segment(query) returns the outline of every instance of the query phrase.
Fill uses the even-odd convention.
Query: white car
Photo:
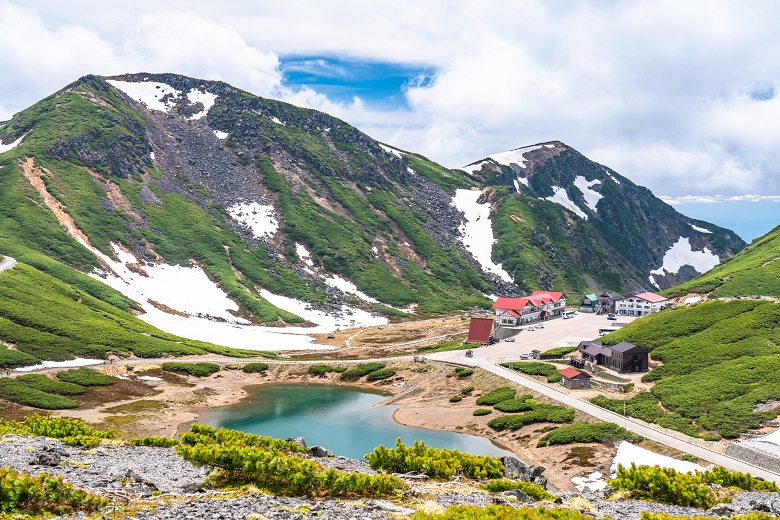
[[[521,360],[528,360],[533,358],[531,357],[533,357],[531,353],[523,353],[520,357]]]
[[[536,330],[534,326],[530,326],[525,330],[530,331],[534,331]]]
[[[515,338],[514,337],[510,337],[503,340],[506,342],[514,342],[515,340]]]

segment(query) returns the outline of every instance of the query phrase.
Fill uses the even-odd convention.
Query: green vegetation
[[[439,343],[423,346],[417,349],[417,353],[429,353],[459,350],[467,350],[474,347],[472,345],[463,343],[463,340],[457,340],[443,341]]]
[[[243,366],[242,371],[246,373],[259,373],[264,372],[268,369],[269,365],[266,363],[262,363],[256,362],[254,363],[249,363]]]
[[[755,240],[736,255],[720,264],[704,274],[671,289],[664,291],[663,295],[680,296],[693,292],[703,294],[710,293],[710,298],[720,298],[732,296],[745,296],[756,295],[780,297],[780,231],[780,225],[762,237]]]
[[[449,398],[449,402],[454,403],[460,402],[463,400],[463,396],[461,395],[456,395]]]
[[[682,516],[672,515],[665,513],[651,513],[647,511],[643,511],[640,515],[639,520],[711,520],[712,517],[698,516]],[[743,515],[733,515],[729,517],[729,520],[773,520],[777,517],[768,513],[756,512]]]
[[[503,506],[491,504],[483,507],[475,506],[451,506],[442,513],[429,513],[422,511],[417,511],[409,520],[533,520],[591,520],[592,516],[573,509],[563,508],[546,508],[542,507],[536,508],[525,507],[517,509],[511,506]]]
[[[394,376],[396,373],[394,369],[388,368],[376,370],[367,374],[366,379],[368,381],[373,381],[384,380]]]
[[[325,377],[329,373],[335,372],[342,373],[346,372],[346,367],[334,367],[330,365],[324,364],[314,364],[309,366],[307,371],[309,375],[319,377]]]
[[[9,468],[0,468],[0,512],[4,514],[23,514],[27,515],[44,514],[53,514],[60,515],[72,513],[79,511],[92,513],[107,505],[107,499],[75,488],[70,484],[64,482],[61,476],[55,477],[45,474],[35,477],[25,473],[21,473]]]
[[[745,491],[763,491],[776,492],[780,489],[774,483],[753,478],[749,474],[729,471],[721,467],[717,467],[702,472],[682,473],[670,468],[638,466],[632,463],[630,469],[618,464],[616,478],[608,483],[617,490],[629,492],[632,498],[689,507],[710,508],[726,495],[729,487]],[[713,489],[712,484],[720,485],[723,489]]]
[[[665,363],[644,376],[643,380],[657,382],[649,394],[640,394],[626,402],[628,415],[693,435],[700,435],[706,438],[735,437],[748,429],[758,427],[761,421],[773,418],[774,413],[753,411],[756,405],[780,397],[780,304],[764,300],[737,300],[700,303],[692,307],[672,309],[648,316],[602,338],[603,343],[610,345],[623,341],[650,346],[652,358]],[[598,397],[595,403],[622,413],[623,402]]]
[[[474,409],[473,415],[476,416],[483,416],[488,415],[492,413],[492,409],[483,408],[479,408],[475,410]]]
[[[163,447],[176,447],[179,443],[177,440],[164,437],[144,437],[142,438],[131,439],[128,443],[133,446],[140,446]]]
[[[558,359],[562,358],[566,355],[577,350],[579,348],[576,346],[566,346],[560,347],[553,348],[543,352],[539,355],[540,359]]]
[[[556,366],[548,363],[538,362],[532,362],[516,361],[511,364],[511,369],[530,375],[545,376],[548,383],[561,382],[561,377]],[[501,365],[509,368],[509,363],[505,363]]]
[[[162,370],[172,372],[187,373],[187,374],[199,377],[207,377],[219,371],[221,367],[217,364],[204,362],[195,363],[175,362],[166,362],[162,364]]]
[[[24,383],[12,378],[0,378],[0,398],[23,405],[47,410],[70,409],[78,407],[77,403],[65,397],[45,392],[34,388]]]
[[[45,375],[41,374],[26,374],[17,377],[16,380],[21,382],[33,388],[47,393],[67,396],[84,394],[86,390],[85,386],[52,379]]]
[[[292,442],[228,430],[193,424],[189,433],[181,434],[181,442],[175,449],[185,459],[197,465],[204,465],[220,469],[207,480],[210,485],[220,487],[231,487],[251,485],[269,493],[292,496],[315,495],[342,496],[393,496],[406,487],[401,480],[389,475],[379,475],[349,474],[330,469],[323,470],[315,461],[298,456],[306,450]]]
[[[0,278],[0,340],[16,345],[17,350],[10,350],[0,344],[0,366],[11,367],[37,364],[44,359],[59,361],[69,360],[77,356],[106,359],[111,353],[122,356],[133,354],[139,357],[158,357],[168,355],[203,354],[209,352],[240,357],[263,355],[257,352],[237,350],[179,337],[162,332],[115,306],[121,303],[110,298],[110,304],[98,299],[76,285],[70,285],[29,265],[20,263],[14,269],[3,272]]]
[[[513,389],[508,387],[499,387],[479,397],[476,401],[476,405],[487,406],[493,406],[501,402],[514,398],[517,392]]]
[[[547,500],[552,501],[557,497],[540,486],[530,482],[518,481],[506,479],[497,479],[491,480],[479,486],[481,488],[494,493],[499,493],[511,490],[520,490],[527,494],[529,498],[535,501]]]
[[[86,387],[91,386],[109,386],[114,384],[114,379],[93,369],[85,367],[78,367],[80,368],[61,371],[56,373],[56,377],[61,381]]]
[[[582,443],[601,442],[607,439],[616,439],[625,440],[631,442],[638,442],[642,440],[641,436],[636,435],[613,423],[589,423],[582,421],[577,421],[569,425],[559,427],[552,430],[539,439],[536,447],[576,443]]]
[[[431,478],[448,479],[457,474],[461,474],[473,479],[496,478],[503,475],[504,467],[500,460],[492,457],[472,455],[454,450],[430,448],[421,441],[415,441],[414,446],[408,447],[399,438],[396,442],[396,447],[389,449],[381,445],[365,456],[371,467],[376,470],[383,470],[396,473],[408,473],[413,472],[425,474]]]
[[[467,368],[461,367],[459,367],[454,370],[455,375],[460,379],[464,379],[469,377],[473,375],[474,371],[475,370]]]
[[[384,368],[386,364],[373,362],[369,363],[360,364],[353,368],[345,371],[340,375],[340,380],[350,382],[359,380],[361,377],[366,376],[373,372],[378,371]]]
[[[461,394],[465,395],[469,395],[473,392],[475,388],[473,386],[469,386],[461,389]]]
[[[528,411],[534,409],[534,403],[531,395],[527,394],[519,397],[502,401],[494,405],[494,409],[507,413],[514,413]]]
[[[507,429],[516,430],[530,424],[550,422],[548,423],[563,423],[570,422],[574,419],[575,413],[573,409],[562,406],[534,403],[533,408],[530,410],[519,414],[507,415],[495,418],[488,422],[488,426],[495,430],[500,431]]]
[[[81,419],[64,417],[41,416],[36,414],[26,416],[22,422],[11,421],[0,419],[0,434],[8,433],[22,435],[42,436],[60,439],[66,444],[91,448],[97,446],[104,439],[114,439],[114,432],[98,430],[90,426]]]

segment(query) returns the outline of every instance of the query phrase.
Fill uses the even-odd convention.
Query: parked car
[[[505,339],[506,342],[514,342],[515,340],[515,338],[514,337],[510,337]]]
[[[536,330],[534,326],[530,326],[525,330],[530,331],[534,331]]]
[[[608,320],[615,320],[617,319],[615,314],[611,313],[609,313],[607,317]]]
[[[532,354],[530,353],[523,353],[520,357],[521,360],[528,360],[533,358]]]

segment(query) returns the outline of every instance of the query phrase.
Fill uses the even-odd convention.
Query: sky
[[[780,223],[780,37],[777,31],[780,3],[772,1],[677,1],[539,0],[518,1],[382,0],[281,1],[106,1],[0,0],[0,121],[88,73],[110,75],[131,72],[173,72],[206,79],[219,79],[251,92],[328,112],[349,122],[380,141],[424,155],[448,167],[460,167],[493,153],[557,139],[651,190],[679,209],[708,205],[725,226],[733,216],[754,213],[768,222]]]

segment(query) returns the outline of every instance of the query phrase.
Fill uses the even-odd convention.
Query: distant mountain
[[[377,316],[428,315],[490,305],[489,295],[517,295],[537,289],[558,289],[576,293],[601,289],[616,291],[660,287],[688,279],[745,246],[731,231],[684,217],[640,187],[557,141],[493,156],[461,170],[449,170],[421,156],[383,145],[346,123],[323,113],[256,96],[222,83],[169,74],[132,74],[108,78],[86,76],[0,124],[0,251],[120,309],[142,310],[161,327],[167,318],[195,317],[215,323],[280,325],[313,322],[332,328],[369,322]],[[342,316],[325,324],[324,311]]]
[[[538,277],[553,285],[569,284],[579,288],[609,287],[633,290],[642,289],[656,290],[670,287],[708,270],[742,249],[746,245],[733,231],[684,216],[646,190],[609,168],[594,162],[560,141],[552,141],[493,155],[464,167],[463,172],[495,188],[486,196],[493,202],[499,236],[495,254],[510,270],[514,266],[532,281]]]
[[[767,296],[780,298],[780,225],[762,237],[758,238],[732,258],[726,261],[704,274],[666,291],[669,296],[680,296],[692,293],[705,294],[713,298],[722,298],[736,296]]]

